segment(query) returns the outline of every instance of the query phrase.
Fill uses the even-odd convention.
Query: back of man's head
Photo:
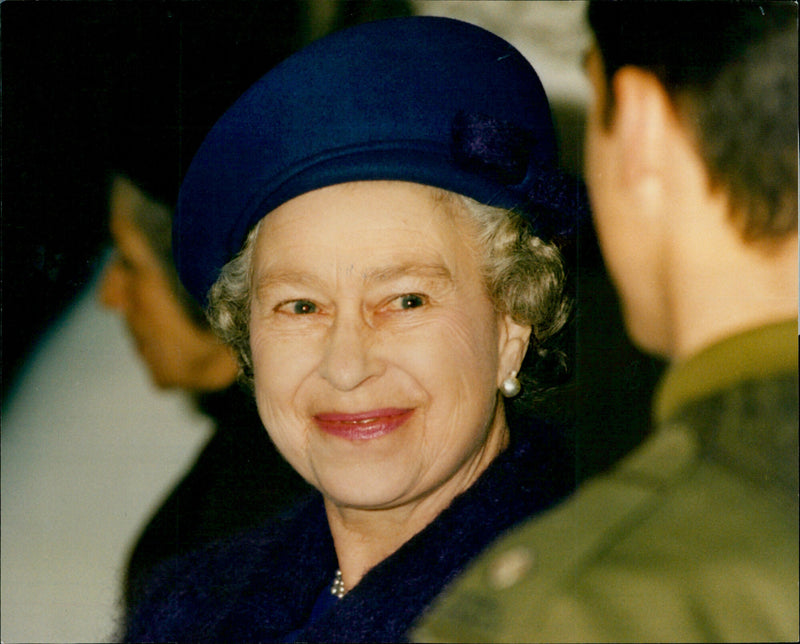
[[[655,75],[666,90],[686,126],[691,130],[712,181],[729,194],[737,225],[746,240],[775,240],[797,232],[797,165],[798,71],[797,6],[794,2],[704,2],[692,1],[648,2],[592,0],[588,13],[609,85],[617,71],[627,66],[640,67]],[[610,90],[605,119],[610,124],[614,111],[613,94]]]

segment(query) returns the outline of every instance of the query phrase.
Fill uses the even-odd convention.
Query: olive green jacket
[[[720,343],[667,372],[655,400],[655,433],[611,472],[591,480],[557,508],[526,523],[493,545],[431,608],[411,636],[416,641],[526,642],[595,641],[798,641],[798,415],[797,321],[754,330]]]

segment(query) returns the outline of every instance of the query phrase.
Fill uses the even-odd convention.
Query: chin
[[[178,388],[178,385],[174,382],[157,378],[151,378],[154,387],[162,391],[167,391],[172,390]]]
[[[342,473],[332,473],[327,476],[319,477],[313,483],[331,503],[339,507],[345,507],[369,510],[376,510],[391,507],[400,504],[410,491],[412,484],[405,473],[395,477],[384,467],[374,471]]]
[[[150,368],[150,379],[155,388],[165,391],[180,388],[184,388],[181,383],[176,380],[172,375],[163,373]]]
[[[164,360],[151,360],[143,350],[140,355],[147,366],[152,384],[159,390],[169,390],[179,388],[186,388],[180,380],[179,375],[175,369],[170,369],[164,364]]]

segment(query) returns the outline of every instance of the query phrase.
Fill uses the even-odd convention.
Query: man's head
[[[650,71],[661,82],[686,126],[692,129],[701,156],[714,183],[730,192],[743,234],[750,238],[779,237],[797,228],[797,122],[798,104],[797,81],[797,5],[792,2],[751,3],[747,2],[598,2],[590,4],[589,17],[609,85],[617,71],[629,64]],[[609,92],[603,116],[609,126],[614,114],[613,92]]]
[[[172,209],[148,194],[132,180],[120,173],[112,178],[109,193],[110,229],[116,251],[107,267],[100,285],[98,295],[103,305],[118,312],[125,321],[136,348],[147,367],[154,383],[160,388],[178,388],[194,392],[216,391],[230,386],[236,379],[238,368],[233,352],[221,343],[211,330],[200,307],[194,302],[179,282],[171,257],[171,234]]]
[[[597,43],[586,60],[596,99],[589,116],[587,135],[587,175],[600,239],[609,267],[621,293],[627,323],[634,340],[651,351],[671,356],[681,353],[674,341],[676,305],[686,291],[699,287],[696,280],[675,290],[675,262],[689,267],[715,243],[717,256],[704,259],[708,272],[720,272],[707,285],[720,283],[733,251],[752,250],[763,263],[793,238],[796,250],[797,218],[797,8],[794,3],[662,2],[623,2],[593,1],[588,16]],[[717,209],[726,216],[712,220]]]

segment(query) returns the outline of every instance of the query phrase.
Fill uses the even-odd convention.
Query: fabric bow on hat
[[[492,176],[510,190],[518,194],[521,206],[535,206],[535,215],[530,212],[528,217],[537,235],[550,240],[572,236],[589,215],[588,198],[583,182],[554,167],[536,161],[532,151],[538,143],[533,133],[513,123],[507,122],[482,114],[460,112],[454,117],[451,127],[451,153],[455,162],[466,170],[480,174]]]

